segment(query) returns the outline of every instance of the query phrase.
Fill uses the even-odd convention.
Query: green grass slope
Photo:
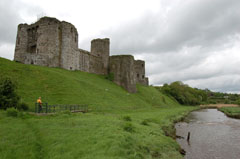
[[[173,127],[173,123],[185,115],[196,107],[188,107],[182,106],[162,94],[153,87],[142,86],[138,85],[138,93],[130,94],[122,88],[107,79],[103,76],[86,73],[78,71],[69,71],[57,68],[50,68],[31,65],[25,65],[0,58],[0,77],[11,77],[18,85],[18,93],[22,98],[22,100],[30,105],[33,111],[36,99],[41,96],[44,102],[51,104],[89,104],[91,111],[85,114],[79,113],[70,114],[66,112],[47,116],[38,116],[19,113],[19,117],[8,117],[6,112],[0,110],[0,159],[7,159],[43,158],[50,159],[73,159],[77,158],[86,159],[147,159],[155,158],[174,159],[183,158],[179,152],[180,147],[175,140],[170,137],[165,136],[166,132],[174,132]]]
[[[147,87],[138,85],[138,93],[134,94],[129,93],[114,83],[110,81],[105,79],[105,76],[92,74],[79,71],[70,71],[58,68],[51,68],[32,65],[26,65],[0,58],[0,77],[9,77],[17,83],[18,87],[18,94],[21,95],[23,101],[27,103],[33,111],[34,104],[39,96],[41,96],[43,101],[52,104],[88,104],[92,110],[110,110],[115,109],[119,110],[130,109],[136,109],[143,108],[151,106],[163,106],[178,105],[168,98],[152,87]]]

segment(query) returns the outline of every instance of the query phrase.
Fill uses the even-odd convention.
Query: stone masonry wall
[[[148,80],[145,76],[145,62],[141,60],[136,60],[135,62],[134,60],[134,64],[135,74],[136,82],[143,85],[148,85]]]
[[[134,57],[130,55],[118,55],[116,56],[111,56],[110,58],[109,67],[110,73],[113,73],[114,75],[114,82],[119,85],[125,88],[128,92],[133,93],[134,93],[137,91],[136,86],[135,74],[134,67]]]
[[[99,57],[103,60],[101,60],[103,63],[102,71],[100,71],[104,73],[102,74],[107,74],[108,72],[109,59],[110,51],[109,53],[110,49],[110,42],[108,38],[104,38],[106,39],[95,39],[91,41],[91,54],[97,57]]]
[[[89,68],[90,56],[90,52],[89,52],[85,50],[80,49],[78,50],[79,52],[79,69],[77,69],[85,72],[89,72]]]
[[[62,34],[61,32],[62,37],[60,37],[61,39],[61,52],[62,50],[61,59],[62,60],[61,62],[62,68],[70,70],[77,70],[79,67],[79,60],[78,43],[78,36],[77,29],[71,24],[66,22],[62,22],[61,24]]]
[[[33,64],[52,67],[59,67],[59,42],[58,27],[60,23],[57,19],[53,18],[42,18],[37,22],[33,24],[29,25],[25,24],[20,24],[18,28],[17,42],[15,50],[15,55],[14,60],[17,61],[28,64]]]

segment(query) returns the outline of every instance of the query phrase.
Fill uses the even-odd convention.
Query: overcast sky
[[[146,73],[150,80],[150,84],[155,85],[160,85],[177,81],[182,81],[190,86],[203,89],[207,88],[214,91],[240,93],[240,0],[135,0],[40,0],[0,0],[0,57],[7,58],[13,60],[17,28],[18,23],[26,23],[30,24],[37,21],[37,18],[45,15],[57,18],[72,23],[77,28],[79,35],[79,47],[83,49],[90,50],[90,39],[107,37],[110,38],[111,48],[111,55],[120,54],[131,54],[135,56],[135,59],[141,59],[146,61]]]

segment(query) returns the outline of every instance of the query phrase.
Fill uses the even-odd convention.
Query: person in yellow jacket
[[[40,96],[37,100],[38,105],[39,109],[38,112],[40,113],[42,110],[42,103],[41,98]]]

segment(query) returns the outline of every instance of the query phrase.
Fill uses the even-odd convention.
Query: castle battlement
[[[136,92],[136,83],[148,85],[148,80],[145,76],[145,62],[140,60],[135,61],[133,56],[129,55],[110,56],[110,38],[98,39],[91,40],[91,46],[90,51],[83,50],[78,48],[78,32],[74,25],[68,22],[57,20],[59,19],[48,17],[43,17],[33,24],[19,24],[18,28],[14,58],[14,60],[25,64],[31,64],[52,67],[58,67],[70,70],[78,70],[98,74],[103,74],[114,73],[114,82],[122,86],[130,92]]]

